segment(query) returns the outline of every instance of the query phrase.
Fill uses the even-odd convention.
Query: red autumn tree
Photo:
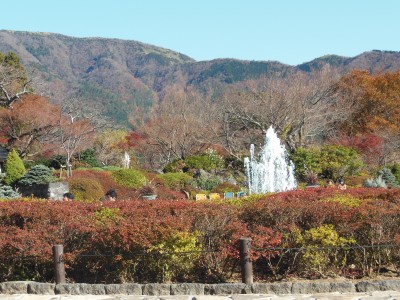
[[[51,144],[54,139],[55,130],[57,123],[60,111],[59,107],[49,103],[46,98],[32,94],[24,96],[20,101],[14,103],[13,108],[4,108],[0,110],[0,119],[1,135],[5,137],[9,148],[14,148],[22,158],[33,156],[40,153],[47,146]]]

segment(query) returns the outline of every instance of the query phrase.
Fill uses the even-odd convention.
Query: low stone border
[[[32,294],[53,295],[58,294],[81,295],[89,294],[94,295],[122,294],[127,295],[147,295],[151,296],[172,295],[222,295],[245,294],[307,294],[336,292],[345,293],[383,291],[400,291],[400,279],[392,279],[390,280],[373,280],[353,282],[354,281],[337,281],[333,282],[321,281],[288,282],[270,283],[256,283],[249,285],[242,283],[207,284],[193,283],[167,284],[160,284],[156,283],[146,284],[127,283],[123,284],[97,284],[75,283],[65,284],[41,283],[30,281],[13,281],[0,283],[0,294]]]

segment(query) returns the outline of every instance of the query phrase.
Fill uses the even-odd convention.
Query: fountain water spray
[[[264,193],[285,191],[295,189],[297,185],[294,175],[294,166],[292,162],[288,160],[285,147],[281,144],[280,140],[271,125],[267,132],[265,138],[265,143],[260,152],[258,161],[255,157],[255,148],[254,144],[251,144],[250,149],[250,158],[246,157],[244,161],[248,182],[249,194],[260,194]]]

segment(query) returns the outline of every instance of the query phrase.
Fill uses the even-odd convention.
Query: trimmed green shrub
[[[220,184],[221,184],[221,180],[218,177],[214,176],[207,176],[201,175],[197,177],[196,177],[192,184],[194,184],[196,188],[209,191]]]
[[[54,155],[46,162],[46,166],[51,167],[49,168],[60,169],[61,167],[61,166],[66,164],[66,157],[63,155]]]
[[[81,202],[94,202],[99,201],[104,194],[104,191],[100,183],[93,179],[87,178],[74,178],[69,181],[70,188],[70,192],[74,195],[74,199]]]
[[[44,184],[57,181],[58,179],[59,178],[53,176],[53,174],[52,170],[44,165],[35,165],[17,182],[20,184],[27,185],[40,184]]]
[[[166,173],[173,172],[171,173],[182,172],[180,171],[186,172],[192,169],[202,169],[206,171],[215,171],[213,170],[224,168],[225,164],[223,157],[218,154],[215,150],[211,149],[207,149],[204,154],[196,155],[187,157],[185,160],[179,159],[181,160],[176,160],[170,163],[162,170]]]
[[[225,168],[239,171],[244,172],[244,164],[243,160],[233,156],[227,156],[229,157],[225,157],[224,162],[225,160]]]
[[[88,164],[92,167],[100,167],[101,165],[97,159],[96,154],[94,149],[87,149],[83,151],[79,155],[81,163],[82,162],[84,162]]]
[[[224,165],[224,160],[213,152],[209,152],[211,153],[202,154],[204,155],[191,156],[185,159],[186,164],[188,168],[195,169],[202,169],[206,171],[211,171],[213,170],[222,168]]]
[[[319,161],[322,172],[325,178],[338,178],[342,177],[346,175],[357,175],[363,165],[362,159],[361,158],[357,151],[352,148],[339,145],[324,145],[321,150]]]
[[[122,186],[127,187],[133,188],[137,189],[145,185],[147,181],[145,175],[141,172],[137,170],[131,169],[122,169],[112,173],[112,177],[116,183]]]
[[[0,199],[11,199],[20,198],[21,196],[21,194],[20,194],[13,190],[13,189],[11,186],[5,185],[0,184]]]
[[[175,160],[168,164],[163,170],[164,173],[175,173],[183,171],[187,171],[187,167],[185,161],[181,159],[177,160]]]
[[[400,163],[395,163],[397,164],[394,164],[389,167],[391,171],[396,178],[397,182],[400,183]]]
[[[306,180],[306,176],[308,172],[312,171],[317,173],[321,173],[321,169],[319,163],[319,150],[315,148],[308,148],[298,147],[296,151],[290,154],[290,159],[295,166],[295,176],[300,180]]]
[[[179,172],[175,172],[177,173],[170,173],[160,174],[156,176],[161,179],[164,184],[169,188],[175,190],[179,190],[183,188],[192,181],[193,178],[189,175],[185,173]]]
[[[16,182],[17,181],[25,175],[26,171],[25,167],[21,159],[17,153],[13,148],[8,154],[8,155],[5,162],[5,168],[6,175],[4,178],[4,182],[8,185],[9,185]]]

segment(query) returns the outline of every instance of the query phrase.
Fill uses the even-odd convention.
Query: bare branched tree
[[[69,177],[72,175],[71,162],[73,155],[79,151],[90,146],[93,142],[95,133],[99,131],[106,126],[106,122],[101,122],[101,118],[98,117],[98,112],[94,111],[90,112],[83,109],[80,104],[82,102],[77,98],[75,98],[63,103],[59,119],[59,129],[58,133],[60,146],[63,151],[66,155],[66,160],[67,176]]]
[[[333,97],[337,80],[339,76],[328,68],[323,68],[316,74],[295,73],[284,79],[264,79],[246,83],[246,88],[242,86],[223,95],[220,118],[222,126],[220,136],[226,149],[233,155],[240,157],[243,146],[247,147],[251,143],[262,143],[262,138],[269,127],[273,126],[287,146],[292,149],[314,142],[328,135],[334,128],[335,121],[347,113],[344,103],[338,103]]]
[[[175,159],[183,159],[187,156],[201,152],[206,147],[212,143],[211,134],[215,129],[215,122],[213,106],[212,102],[201,97],[192,90],[183,89],[178,87],[174,87],[167,91],[164,99],[159,104],[155,106],[150,114],[149,121],[143,126],[139,128],[139,132],[146,137],[146,146],[141,150],[145,150],[148,160],[152,159],[152,165],[164,165]]]

